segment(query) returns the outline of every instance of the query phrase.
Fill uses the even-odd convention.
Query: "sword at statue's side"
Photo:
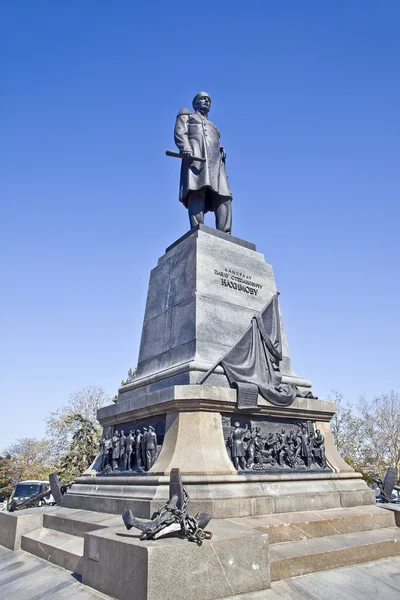
[[[178,152],[173,151],[169,150],[166,150],[166,155],[172,157],[184,159],[184,155]],[[191,162],[192,161],[206,162],[206,159],[201,157],[193,156],[193,155],[189,158],[191,158]]]

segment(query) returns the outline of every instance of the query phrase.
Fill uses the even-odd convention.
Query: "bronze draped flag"
[[[292,384],[281,384],[282,376],[279,369],[279,363],[282,359],[282,346],[280,320],[278,301],[278,293],[276,293],[260,313],[253,317],[250,326],[242,336],[235,344],[207,373],[199,383],[203,383],[218,365],[222,366],[228,379],[230,386],[239,388],[238,384],[251,384],[258,387],[258,392],[264,399],[277,406],[289,406],[293,401],[298,393],[296,386]]]

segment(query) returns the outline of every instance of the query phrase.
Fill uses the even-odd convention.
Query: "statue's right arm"
[[[188,131],[188,124],[190,112],[186,109],[182,109],[177,115],[174,133],[175,143],[181,152],[187,152],[192,153],[192,149],[189,142]]]

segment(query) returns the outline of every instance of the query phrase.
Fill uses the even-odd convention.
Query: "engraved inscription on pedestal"
[[[302,471],[310,472],[331,471],[326,462],[324,437],[312,421],[302,421],[291,419],[278,419],[270,417],[236,414],[236,415],[222,415],[222,421],[224,436],[228,453],[236,469],[244,471],[263,471],[267,472]]]
[[[259,282],[253,281],[251,275],[240,270],[224,266],[223,270],[214,269],[214,273],[220,280],[222,286],[247,294],[257,296],[258,292],[264,287]]]

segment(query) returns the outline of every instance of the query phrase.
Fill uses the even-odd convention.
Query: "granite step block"
[[[44,528],[40,528],[22,536],[21,541],[21,549],[70,571],[81,574],[82,561],[84,545],[84,540],[80,537],[74,536],[61,532]]]
[[[356,507],[287,513],[275,514],[256,517],[247,517],[240,519],[229,519],[237,524],[243,524],[261,532],[268,533],[270,544],[316,538],[368,530],[391,527],[395,527],[395,518],[393,514],[373,505]]]
[[[108,527],[115,527],[121,525],[122,519],[120,516],[103,513],[97,513],[93,511],[75,510],[63,508],[45,514],[43,520],[43,527],[69,534],[75,536],[84,537],[85,533]]]
[[[284,542],[270,546],[269,551],[271,574],[271,580],[274,581],[321,571],[400,555],[400,528],[392,527],[325,537],[291,542]]]

